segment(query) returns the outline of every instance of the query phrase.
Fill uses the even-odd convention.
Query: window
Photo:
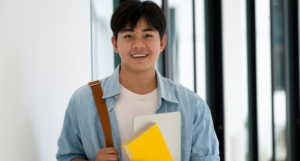
[[[179,0],[169,0],[170,24],[169,23],[170,29],[170,34],[169,41],[170,45],[171,61],[171,74],[172,80],[179,83],[193,91],[194,91],[194,78],[193,43],[193,17],[192,0],[185,1]]]
[[[246,25],[246,7],[245,0],[240,1],[230,0],[222,0],[222,22],[223,44],[223,51],[224,95],[224,100],[225,144],[225,160],[232,161],[243,161],[247,160],[248,150],[248,115],[247,82],[247,70]]]
[[[108,76],[113,72],[114,68],[114,58],[113,47],[111,43],[111,36],[113,35],[111,30],[110,27],[110,22],[111,16],[113,12],[113,1],[101,0],[91,0],[91,23],[92,50],[92,72],[93,80],[96,80],[104,78]]]
[[[286,100],[285,77],[285,63],[284,46],[283,11],[283,0],[272,0],[272,6],[271,4],[272,10],[272,45],[273,77],[273,92],[272,96],[273,98],[274,120],[274,125],[275,157],[276,161],[286,160],[287,158],[286,126]]]
[[[204,13],[205,15],[204,8],[204,0],[196,0],[194,8],[195,8],[195,32],[196,38],[195,37],[196,49],[196,62],[195,66],[196,70],[196,80],[197,80],[196,84],[197,88],[196,91],[199,96],[204,100],[206,100],[206,70],[205,65],[206,67],[205,58],[205,22],[205,18]]]
[[[271,90],[272,92],[271,85],[272,87],[271,76],[271,42],[270,38],[271,34],[270,27],[270,0],[266,0],[264,1],[256,1],[255,11],[256,15],[255,17],[256,21],[256,62],[257,84],[257,108],[258,140],[258,156],[260,161],[268,161],[272,159],[272,103],[271,99],[272,95]]]

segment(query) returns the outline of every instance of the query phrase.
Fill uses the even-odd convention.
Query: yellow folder
[[[145,128],[125,143],[122,146],[128,157],[130,161],[173,161],[171,154],[164,139],[158,126],[157,123],[151,123]]]

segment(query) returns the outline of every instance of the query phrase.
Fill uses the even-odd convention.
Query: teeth
[[[136,55],[132,55],[132,57],[144,57],[148,54],[142,54],[138,55],[140,54],[134,54]]]

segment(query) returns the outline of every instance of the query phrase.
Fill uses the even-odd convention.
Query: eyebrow
[[[132,29],[125,29],[121,31],[123,32],[121,33],[126,32],[134,32],[134,30]],[[146,28],[148,29],[143,29],[142,32],[152,31],[156,31],[155,30],[151,28]]]
[[[151,28],[148,28],[141,31],[145,32],[150,31],[155,31],[155,30]]]

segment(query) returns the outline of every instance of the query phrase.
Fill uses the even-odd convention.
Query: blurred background
[[[156,65],[157,70],[164,76],[187,87],[202,97],[208,104],[211,110],[216,133],[220,142],[220,152],[221,160],[232,161],[300,161],[300,107],[299,68],[300,0],[159,0],[152,0],[163,9],[167,19],[167,29],[166,33],[168,40],[165,50],[161,53]],[[56,160],[57,140],[62,129],[64,114],[71,96],[76,89],[90,81],[100,79],[109,76],[120,62],[120,57],[114,52],[111,42],[110,18],[114,10],[123,0],[25,0],[0,0],[0,146],[0,152],[1,160],[14,161],[20,160],[37,161],[51,161]]]

